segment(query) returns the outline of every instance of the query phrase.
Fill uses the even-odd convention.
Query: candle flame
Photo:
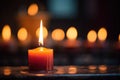
[[[2,32],[2,36],[3,40],[7,41],[10,40],[11,36],[11,30],[9,25],[5,25],[3,28]]]
[[[120,43],[120,35],[119,33],[118,40]]]
[[[87,38],[89,42],[95,42],[97,38],[97,35],[95,31],[93,30],[92,30],[88,32]]]
[[[43,28],[42,19],[40,23],[40,27],[39,38],[39,42],[42,46],[43,44]]]
[[[48,31],[46,27],[43,27],[43,38],[46,39],[48,35]],[[39,39],[40,28],[37,28],[36,33],[36,37],[38,37]]]
[[[20,41],[25,41],[27,38],[27,34],[28,36],[27,30],[24,28],[20,28],[18,32],[17,36]]]
[[[78,34],[77,29],[74,27],[70,27],[67,31],[66,35],[69,40],[75,40],[77,38]]]
[[[52,35],[52,39],[58,41],[62,41],[64,39],[65,35],[64,31],[61,29],[55,29],[54,31],[53,29]]]
[[[105,28],[101,28],[98,32],[98,39],[101,41],[105,41],[107,37],[107,30]]]

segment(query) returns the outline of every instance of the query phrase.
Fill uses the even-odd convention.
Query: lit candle
[[[51,34],[52,38],[54,42],[52,42],[56,44],[52,46],[56,46],[54,47],[58,46],[62,46],[63,43],[61,42],[64,40],[65,36],[65,34],[63,30],[59,28],[55,29],[54,29]]]
[[[4,53],[8,53],[8,54],[12,52],[13,54],[16,50],[16,42],[14,36],[13,37],[11,29],[9,25],[4,25],[3,29],[2,30],[2,39],[0,45],[2,48],[1,49]]]
[[[65,45],[63,46],[70,48],[80,47],[80,42],[81,41],[77,40],[78,33],[76,28],[75,27],[71,27],[67,30],[66,35],[68,39],[65,41]]]
[[[43,47],[39,47],[34,49],[28,50],[28,55],[29,69],[35,71],[39,70],[40,71],[48,71],[53,70],[53,49],[50,49]],[[41,20],[40,29],[40,34],[39,39],[39,43],[43,46],[43,27],[42,22]]]
[[[95,30],[90,30],[87,35],[87,42],[85,42],[85,47],[90,48],[95,48],[96,38],[97,40],[97,35]]]
[[[107,35],[107,30],[103,27],[99,29],[98,34],[98,41],[99,39],[98,46],[100,48],[105,48],[107,45],[106,41]]]

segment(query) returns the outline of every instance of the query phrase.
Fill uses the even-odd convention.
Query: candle
[[[90,48],[95,48],[96,38],[97,40],[97,34],[95,30],[90,30],[87,35],[87,41],[85,43],[85,47],[89,48],[92,49]]]
[[[65,44],[64,46],[69,48],[73,48],[80,47],[80,42],[81,41],[77,40],[78,33],[76,28],[75,27],[71,27],[67,30],[66,35],[68,39],[65,41],[64,45]]]
[[[65,34],[63,30],[59,28],[55,29],[54,29],[51,34],[53,41],[54,39],[55,46],[54,44],[55,48],[57,46],[61,46],[62,44],[63,39],[64,41],[65,35]]]
[[[99,39],[98,46],[100,48],[106,48],[107,44],[106,42],[107,34],[107,30],[103,27],[99,29],[98,34],[98,41]]]
[[[39,70],[40,71],[48,71],[53,70],[53,49],[49,49],[44,47],[39,47],[37,48],[28,50],[28,58],[29,66],[29,70],[35,71]],[[40,34],[39,41],[42,46],[43,44],[43,27],[42,22],[41,20],[40,29]]]

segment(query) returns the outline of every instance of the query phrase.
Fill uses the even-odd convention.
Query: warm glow
[[[118,40],[120,43],[120,35],[119,33]]]
[[[97,68],[95,65],[91,65],[87,67],[89,68],[87,69],[94,70]]]
[[[39,38],[39,42],[42,46],[43,44],[43,26],[42,21],[41,19],[40,25]]]
[[[78,34],[77,29],[75,27],[71,27],[67,30],[66,34],[67,38],[71,40],[75,40],[77,38]]]
[[[100,71],[106,71],[107,70],[107,66],[103,65],[101,65],[98,67]]]
[[[105,28],[101,28],[98,32],[98,39],[101,41],[105,41],[107,37],[107,30]]]
[[[89,42],[95,42],[97,38],[97,35],[95,31],[93,30],[92,30],[88,32],[87,38]]]
[[[73,66],[70,66],[68,69],[68,73],[70,74],[74,74],[77,73],[77,67]]]
[[[27,38],[28,34],[26,29],[24,28],[20,28],[18,32],[17,36],[20,41],[25,41]]]
[[[11,69],[9,68],[5,68],[3,71],[4,75],[8,76],[9,75],[11,74]]]
[[[43,27],[43,38],[46,39],[48,35],[48,31],[46,27]],[[39,32],[40,34],[39,30],[40,32],[40,28],[37,28],[36,32],[36,36],[39,37]]]
[[[7,41],[10,40],[11,36],[11,30],[9,25],[5,25],[3,28],[2,32],[2,36],[3,40]]]
[[[64,31],[61,29],[55,29],[52,33],[52,39],[58,41],[60,41],[64,39],[65,35]]]
[[[37,14],[38,12],[38,5],[36,4],[31,4],[28,9],[28,14],[31,16],[33,16]]]

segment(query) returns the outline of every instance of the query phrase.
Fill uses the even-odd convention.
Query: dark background
[[[79,33],[79,37],[84,38],[86,39],[86,35],[89,30],[91,29],[95,29],[97,32],[100,27],[105,27],[108,31],[108,40],[116,40],[118,39],[118,35],[120,31],[119,26],[120,26],[119,19],[120,19],[119,14],[119,1],[117,0],[74,0],[69,0],[74,2],[72,3],[76,5],[75,9],[76,11],[73,17],[65,17],[59,18],[61,17],[56,18],[54,15],[51,17],[49,26],[51,27],[50,30],[51,30],[57,27],[57,28],[62,27],[65,31],[69,26],[73,25],[78,28]],[[43,11],[48,11],[48,13],[52,13],[51,12],[49,7],[50,1],[55,1],[53,0],[19,0],[10,0],[12,1],[7,0],[4,0],[0,1],[0,32],[5,24],[8,24],[12,27],[12,31],[16,36],[18,23],[16,20],[16,17],[21,9],[27,9],[30,4],[35,3],[39,4],[40,5],[44,5],[44,7]],[[91,14],[89,10],[93,11],[91,12]],[[95,3],[95,7],[94,5]]]
[[[118,36],[120,32],[120,22],[119,24],[120,19],[119,6],[120,8],[119,1],[117,0],[62,0],[60,1],[71,1],[69,6],[73,6],[71,8],[73,7],[73,9],[71,9],[70,14],[67,14],[67,12],[64,16],[64,12],[60,12],[63,13],[63,14],[57,14],[50,9],[52,8],[56,8],[51,6],[52,4],[53,6],[52,1],[58,1],[52,0],[1,0],[0,3],[0,34],[2,30],[2,29],[5,24],[9,24],[11,27],[12,33],[16,38],[17,40],[17,32],[20,26],[18,20],[17,22],[17,17],[20,11],[24,10],[27,11],[28,6],[33,3],[37,3],[40,7],[40,5],[44,6],[41,10],[47,12],[51,15],[50,21],[48,27],[49,25],[49,31],[53,31],[51,30],[58,28],[62,28],[65,32],[70,26],[74,26],[77,28],[79,35],[78,33],[78,38],[80,38],[84,40],[86,40],[86,36],[89,30],[93,29],[96,31],[98,31],[101,27],[105,27],[106,28],[108,32],[108,36],[106,41],[111,41],[109,42],[113,43],[118,41]],[[119,51],[120,53],[120,49],[116,50],[117,49],[111,49],[111,47],[107,48],[107,50],[101,48],[99,49],[79,48],[81,47],[74,49],[76,48],[70,48],[58,47],[54,46],[55,54],[55,61],[54,59],[55,65],[69,65],[73,64],[78,65],[98,64],[119,65],[119,61],[120,56]],[[0,60],[0,65],[27,65],[27,51],[29,47],[25,48],[27,47],[18,46],[18,50],[15,52],[10,52],[7,48],[9,47],[1,47],[0,45],[0,55],[1,53]],[[59,7],[62,7],[63,5],[63,10],[65,4],[62,5],[62,2],[61,3]],[[77,53],[76,55],[74,54]],[[69,52],[69,56],[68,54]]]

